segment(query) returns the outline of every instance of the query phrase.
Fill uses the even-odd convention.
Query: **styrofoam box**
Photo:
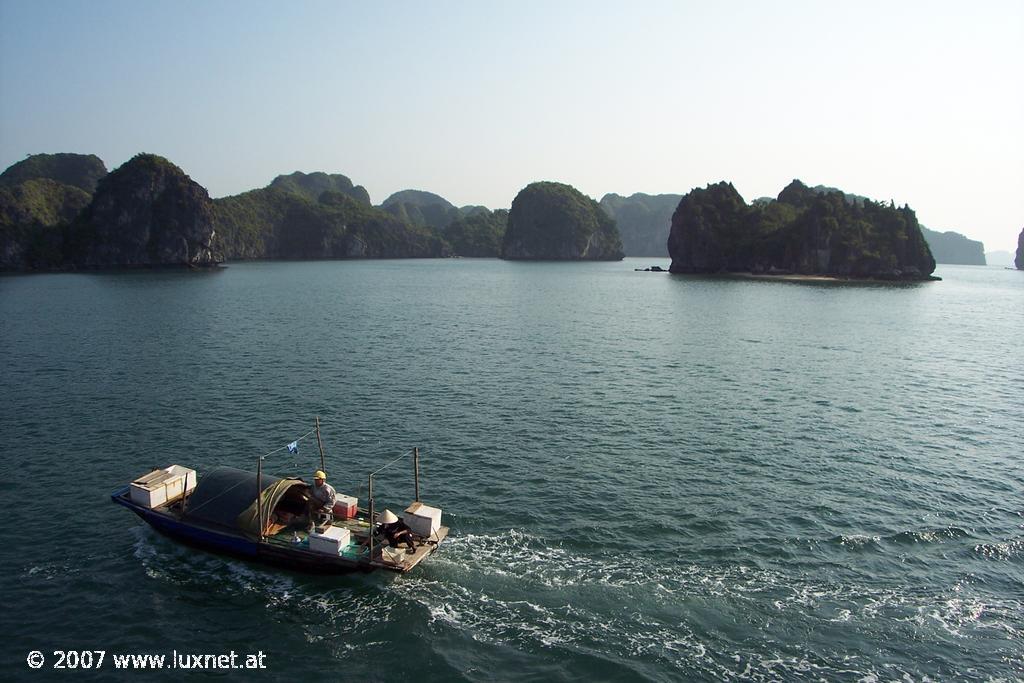
[[[130,495],[132,502],[151,509],[165,504],[181,496],[186,489],[190,491],[195,488],[196,480],[196,475],[194,470],[177,465],[173,465],[167,468],[152,471],[135,480],[130,487]]]
[[[355,497],[339,494],[336,497],[336,502],[333,508],[334,516],[347,519],[355,517],[358,499]]]
[[[172,465],[164,470],[170,475],[165,484],[167,488],[166,498],[169,502],[186,492],[191,492],[196,486],[196,471],[179,465]]]
[[[430,537],[441,527],[441,509],[428,506],[416,501],[406,509],[403,516],[404,522],[414,534],[424,537]]]
[[[166,501],[166,480],[171,476],[167,471],[158,469],[150,472],[133,481],[130,488],[130,495],[132,502],[151,509],[163,505]]]
[[[388,546],[382,547],[382,555],[384,559],[401,564],[405,558],[407,553],[405,548],[396,548]]]
[[[321,553],[332,555],[339,555],[344,548],[349,544],[350,538],[350,531],[344,528],[331,526],[322,533],[316,532],[309,533],[309,547],[311,551]]]

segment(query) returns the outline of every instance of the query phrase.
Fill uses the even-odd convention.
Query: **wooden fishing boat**
[[[303,522],[311,485],[299,478],[277,477],[262,473],[263,460],[274,452],[258,458],[256,473],[230,467],[217,467],[197,480],[196,471],[176,465],[153,471],[111,492],[112,501],[129,509],[161,533],[194,546],[298,570],[323,573],[367,572],[377,570],[408,572],[436,550],[449,532],[441,523],[441,509],[424,505],[419,499],[419,448],[400,456],[367,476],[368,506],[359,508],[357,499],[340,495],[332,523],[308,533]],[[373,495],[373,476],[407,457],[412,459],[415,490],[415,500],[405,509],[403,519],[412,531],[413,547],[392,548],[375,532],[379,521]],[[317,420],[316,433],[321,455],[321,470],[326,470]],[[289,444],[290,449],[314,431]]]

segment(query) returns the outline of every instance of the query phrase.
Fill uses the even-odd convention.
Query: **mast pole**
[[[418,447],[414,447],[413,451],[415,495],[414,499],[417,503],[420,501],[419,488],[419,451]]]
[[[180,518],[184,518],[186,511],[186,506],[188,491],[188,481],[189,472],[186,470],[185,474],[182,499],[181,506]]]
[[[258,458],[257,477],[256,476],[257,489],[257,512],[259,528],[259,535],[260,541],[264,541],[264,526],[263,521],[262,498],[261,494],[262,492],[261,482],[262,478],[262,462],[263,458],[262,456]]]
[[[316,420],[316,433],[317,439],[320,455],[321,471],[326,472],[325,461],[325,456],[321,438],[320,429],[319,417],[317,415]]]
[[[374,509],[373,486],[373,474],[370,474],[368,478],[368,498],[369,520],[369,543],[368,547],[369,551],[369,559],[372,563],[374,554]]]

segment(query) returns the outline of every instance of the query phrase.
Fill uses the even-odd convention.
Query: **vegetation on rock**
[[[796,179],[782,191],[776,200],[747,205],[731,184],[723,182],[694,190],[682,198],[673,216],[668,245],[672,258],[671,273],[743,272],[816,274],[843,277],[902,279],[923,279],[934,271],[935,263],[913,211],[905,206],[901,208],[872,201],[851,201],[841,192],[817,192]]]
[[[535,182],[520,191],[513,201],[502,246],[501,257],[507,259],[592,260],[620,260],[624,257],[620,237],[614,220],[603,211],[597,202],[568,185],[554,182]]]
[[[416,226],[433,228],[440,231],[446,228],[462,215],[457,208],[441,196],[429,192],[417,190],[405,190],[395,193],[388,197],[381,205],[382,209],[402,220]]]
[[[6,169],[0,176],[0,186],[13,186],[28,180],[47,179],[76,187],[89,194],[95,191],[98,181],[107,174],[107,169],[98,156],[66,153],[40,154],[32,155]]]
[[[39,178],[27,180],[13,185],[0,187],[0,270],[17,270],[59,268],[63,263],[63,246],[67,227],[90,202],[90,195],[80,188],[48,179]]]
[[[505,210],[488,211],[484,208],[483,212],[475,211],[455,220],[439,233],[447,241],[455,255],[470,257],[496,257],[500,254],[502,242],[508,222],[509,211]]]
[[[347,195],[364,204],[370,205],[370,198],[366,189],[362,186],[355,186],[349,178],[340,174],[329,174],[322,172],[305,173],[295,172],[289,175],[279,175],[270,183],[269,187],[303,196],[316,203],[324,192],[338,192]]]
[[[937,263],[944,263],[966,265],[986,265],[983,244],[979,241],[972,240],[961,234],[952,231],[940,232],[931,230],[921,225],[921,231]],[[837,188],[821,185],[817,185],[810,189],[818,194],[842,193],[848,203],[856,204],[860,206],[871,200],[864,196],[850,193],[844,193]],[[762,198],[754,202],[772,201],[772,198]]]
[[[421,190],[408,189],[396,192],[391,195],[382,202],[381,208],[387,208],[388,206],[401,203],[415,205],[423,207],[437,204],[447,209],[456,208],[449,201],[437,194]]]
[[[442,240],[428,230],[410,225],[343,192],[327,191],[320,194],[317,201],[310,201],[306,196],[272,187],[214,200],[218,228],[226,258],[245,259],[381,258],[440,257],[450,255],[450,250]]]

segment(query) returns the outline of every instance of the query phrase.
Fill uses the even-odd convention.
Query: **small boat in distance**
[[[155,470],[111,492],[112,501],[131,510],[157,531],[191,545],[296,570],[324,573],[368,572],[380,569],[397,572],[409,571],[437,549],[450,530],[441,524],[441,510],[419,502],[419,448],[414,448],[368,475],[367,506],[361,509],[355,497],[339,495],[331,525],[308,532],[304,529],[310,484],[298,478],[283,478],[263,474],[263,459],[280,450],[297,451],[298,442],[315,433],[320,447],[320,469],[326,471],[318,418],[315,429],[287,446],[257,458],[256,473],[230,467],[216,467],[197,481],[196,471],[177,465]],[[379,522],[373,498],[373,476],[406,458],[412,458],[415,498],[405,511],[402,519],[412,532],[412,548],[393,548],[374,531]]]

